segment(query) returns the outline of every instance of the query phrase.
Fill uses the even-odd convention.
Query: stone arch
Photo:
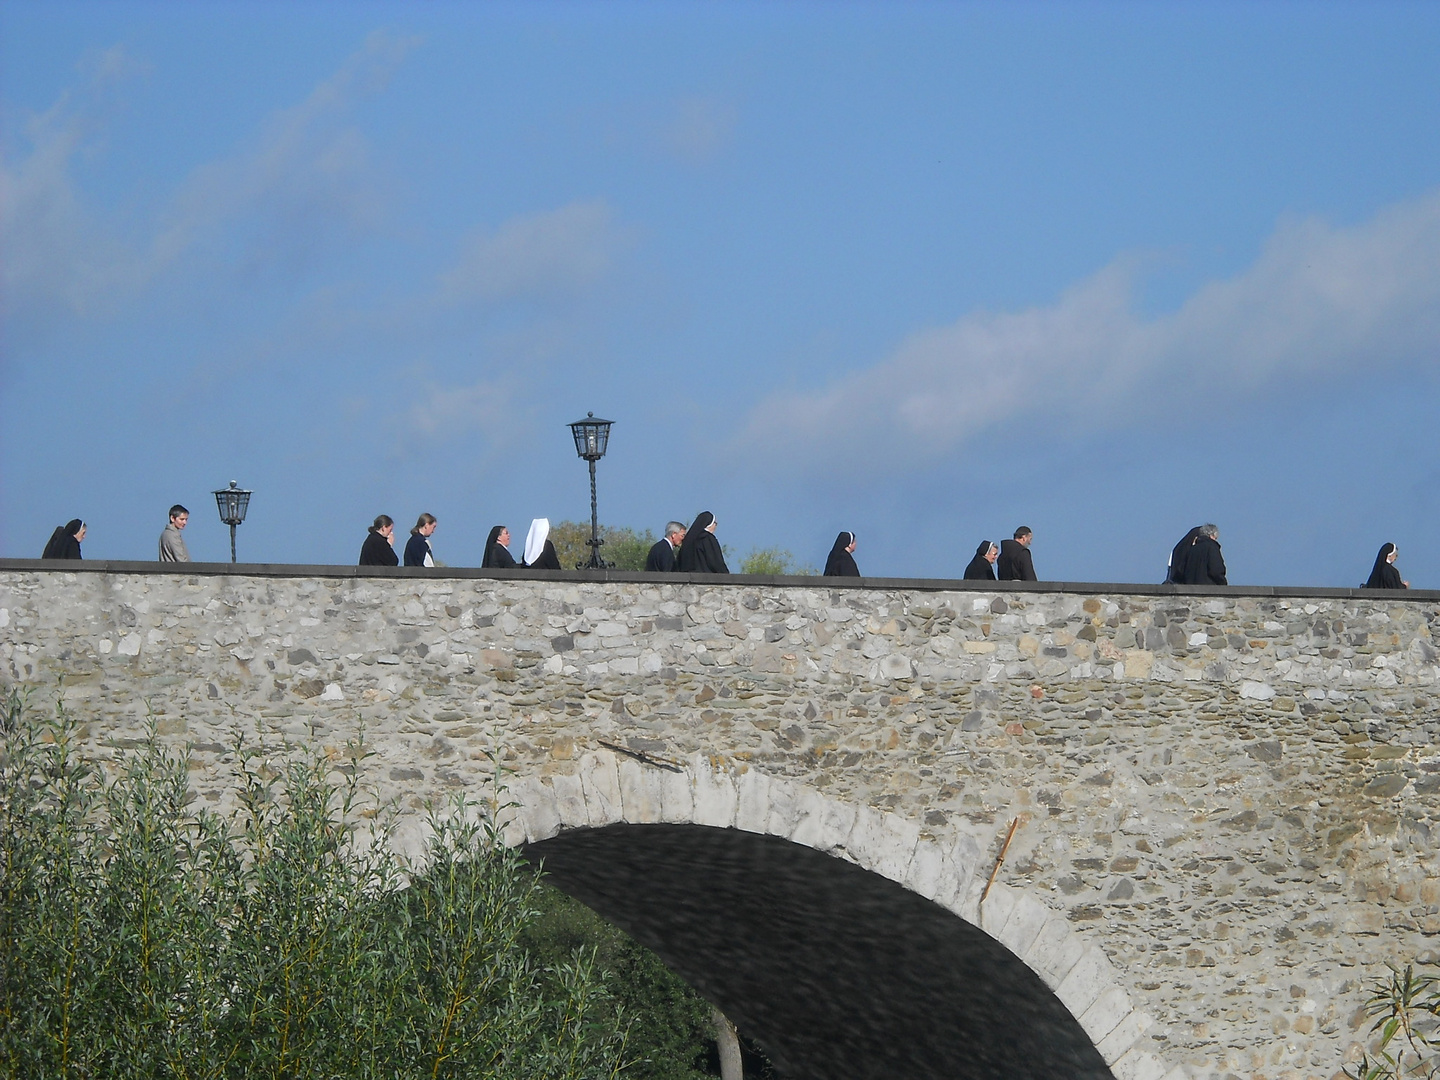
[[[1135,1007],[1105,952],[1076,933],[1067,918],[1027,891],[996,883],[981,906],[980,896],[990,869],[978,842],[965,834],[947,843],[923,835],[918,823],[871,807],[847,803],[806,786],[697,754],[668,769],[605,750],[581,755],[569,770],[512,778],[507,789],[509,807],[501,814],[505,840],[513,846],[537,844],[569,831],[621,825],[699,825],[777,837],[856,865],[940,906],[982,931],[1037,975],[1078,1023],[1117,1080],[1185,1080],[1183,1068],[1169,1069],[1141,1040],[1152,1019]]]

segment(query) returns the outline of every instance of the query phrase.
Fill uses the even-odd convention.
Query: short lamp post
[[[214,491],[221,521],[230,527],[231,553],[232,564],[236,562],[236,527],[244,521],[252,491],[238,488],[237,481],[231,480],[228,488]]]
[[[577,568],[604,569],[607,565],[600,555],[600,547],[604,541],[599,537],[596,493],[596,462],[605,455],[612,421],[595,418],[592,411],[584,419],[569,424],[574,440],[577,455],[589,463],[592,519],[592,534],[587,543],[591,548],[591,555],[587,566]]]

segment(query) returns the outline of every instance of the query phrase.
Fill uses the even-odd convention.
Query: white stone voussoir
[[[587,824],[594,829],[616,823],[623,819],[620,785],[615,755],[608,753],[591,753],[581,758],[579,772],[587,813]]]
[[[716,768],[707,756],[696,754],[689,762],[692,781],[694,824],[725,828],[734,827],[737,807],[737,790],[735,780],[728,770]]]
[[[740,775],[737,785],[737,804],[735,827],[740,830],[756,833],[765,833],[769,824],[770,792],[771,781],[764,774],[750,767]]]
[[[1074,966],[1055,989],[1056,995],[1075,1017],[1079,1018],[1093,1005],[1104,992],[1116,983],[1116,974],[1110,962],[1102,950],[1093,945],[1084,950]]]

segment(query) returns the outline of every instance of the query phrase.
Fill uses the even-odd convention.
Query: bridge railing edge
[[[583,571],[503,570],[455,567],[380,567],[347,565],[198,562],[183,564],[120,560],[53,560],[0,558],[0,572],[60,573],[216,577],[461,580],[493,580],[580,583],[675,584],[843,590],[893,590],[923,592],[1013,593],[1209,597],[1217,598],[1360,599],[1427,603],[1440,601],[1440,590],[1406,590],[1386,591],[1355,588],[1243,585],[1217,586],[1176,586],[1126,582],[1004,581],[979,581],[956,579],[880,577],[839,578],[808,575],[765,575],[665,574],[615,570]]]

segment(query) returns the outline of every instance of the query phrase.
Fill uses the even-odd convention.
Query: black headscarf
[[[1193,551],[1194,544],[1200,535],[1200,526],[1191,529],[1173,548],[1166,583],[1184,583],[1186,579],[1186,570],[1188,561]]]
[[[975,555],[965,569],[963,577],[967,580],[996,580],[996,573],[993,565],[986,557],[993,545],[991,541],[984,539],[977,548]]]
[[[705,530],[716,520],[710,511],[702,511],[691,525],[677,555],[676,571],[692,573],[729,573],[720,544],[712,533]]]
[[[499,543],[499,536],[506,526],[498,525],[492,528],[487,539],[484,556],[482,563],[482,568],[494,568],[505,569],[512,568],[517,564],[508,550]]]
[[[1406,588],[1398,571],[1392,564],[1387,561],[1388,557],[1395,549],[1395,545],[1387,541],[1380,549],[1375,561],[1371,575],[1363,587],[1367,588],[1400,589]]]
[[[82,558],[80,544],[77,537],[84,524],[80,519],[73,519],[65,525],[57,527],[47,543],[41,559],[71,559],[78,560]]]
[[[823,576],[861,576],[852,554],[847,549],[855,540],[854,534],[843,530],[838,536],[828,556]]]

